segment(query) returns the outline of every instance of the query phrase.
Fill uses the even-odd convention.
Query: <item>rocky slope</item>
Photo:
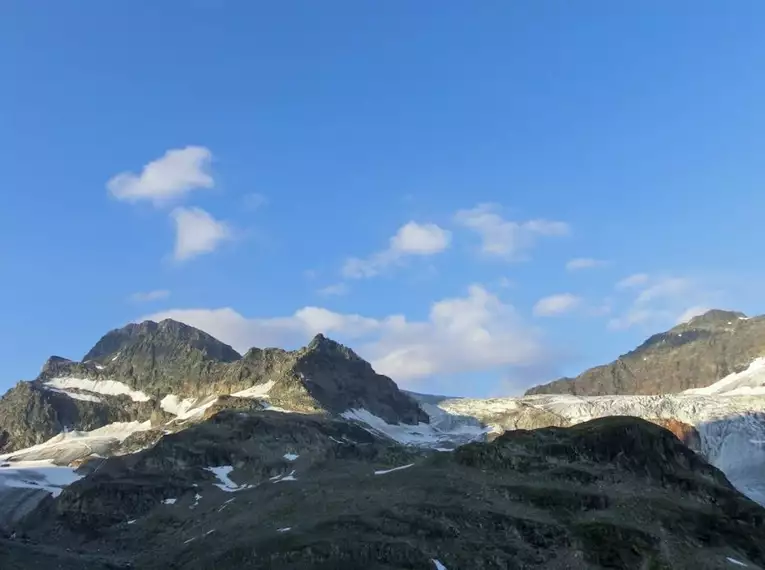
[[[203,332],[170,319],[160,323],[142,322],[109,332],[78,362],[54,356],[47,361],[37,379],[31,382],[20,382],[0,399],[0,452],[7,452],[39,444],[65,430],[92,430],[114,422],[152,421],[157,425],[177,417],[182,420],[202,416],[207,408],[222,405],[219,396],[234,395],[229,402],[238,405],[236,399],[267,398],[271,405],[297,411],[339,414],[350,409],[363,408],[392,423],[427,423],[429,417],[387,377],[376,374],[370,365],[351,350],[321,335],[314,338],[308,346],[295,351],[253,348],[243,355]]]
[[[591,396],[613,394],[664,394],[681,392],[688,389],[703,388],[730,374],[746,369],[754,359],[765,355],[765,316],[747,318],[743,313],[713,310],[664,332],[652,336],[637,348],[607,365],[594,367],[573,378],[563,378],[528,390],[525,395],[548,394],[570,394]]]
[[[346,421],[325,416],[224,410],[209,419],[163,439],[152,448],[133,455],[107,459],[98,471],[66,488],[58,498],[47,501],[16,528],[15,538],[0,539],[0,567],[11,569],[36,567],[70,569],[369,569],[503,569],[507,568],[590,569],[603,568],[658,569],[765,568],[765,511],[732,488],[723,474],[686,448],[668,431],[635,418],[606,418],[567,428],[510,431],[489,443],[471,443],[449,453],[401,446]]]

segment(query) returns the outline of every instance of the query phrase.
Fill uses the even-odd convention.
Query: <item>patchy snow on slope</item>
[[[226,466],[208,467],[204,469],[211,472],[218,478],[219,483],[213,484],[222,490],[228,492],[235,492],[251,488],[254,486],[246,484],[239,485],[230,479],[229,474],[234,470],[233,466],[228,465]],[[231,502],[232,499],[226,502]]]
[[[151,398],[141,391],[134,390],[124,383],[113,380],[94,380],[85,378],[67,377],[57,377],[45,382],[43,386],[64,390],[68,390],[77,389],[97,394],[118,396],[123,395],[129,396],[133,401],[140,402],[149,401]]]
[[[386,470],[379,470],[374,472],[375,475],[382,475],[397,471],[403,470],[411,467],[415,464],[413,463],[402,466],[393,468]]]
[[[177,502],[177,498],[167,498],[162,501],[163,504],[168,505],[173,505]]]
[[[765,395],[765,356],[752,361],[747,369],[741,372],[730,374],[712,385],[702,388],[686,390],[683,394],[702,395],[708,395],[719,394],[730,395]]]
[[[243,398],[261,398],[268,397],[269,391],[273,388],[275,381],[271,380],[264,383],[256,385],[244,390],[230,394],[231,396]]]
[[[401,424],[390,424],[381,418],[364,409],[351,409],[341,414],[344,418],[362,423],[364,428],[372,433],[385,436],[402,444],[425,447],[443,447],[447,444],[457,445],[482,438],[487,430],[479,425],[474,425],[470,423],[458,423],[449,426],[448,430],[442,430],[430,424],[421,423],[417,425]]]
[[[447,570],[447,569],[440,561],[436,559],[432,559],[433,564],[434,562],[435,570]]]
[[[46,390],[57,393],[63,394],[73,399],[84,401],[88,401],[97,403],[101,403],[103,401],[101,399],[95,396],[85,394],[81,394],[76,392],[72,392],[60,389],[50,387],[46,387]]]
[[[289,461],[294,461],[298,459],[299,457],[299,455],[292,453],[287,453],[283,455],[283,458]]]
[[[0,456],[0,460],[19,461],[49,460],[58,465],[65,465],[77,459],[91,455],[107,455],[110,449],[134,433],[151,429],[151,421],[141,422],[117,422],[89,431],[69,431],[61,433],[40,444]]]
[[[276,482],[289,481],[297,481],[297,477],[294,477],[295,471],[296,470],[292,470],[289,474],[285,475],[278,475],[270,478],[270,480],[276,483]]]
[[[160,402],[161,409],[176,416],[176,420],[183,420],[201,417],[207,409],[215,404],[218,400],[218,396],[212,396],[205,398],[190,398],[182,399],[175,395],[169,394],[164,397]]]
[[[49,460],[39,460],[35,461],[20,461],[8,463],[0,463],[0,487],[27,488],[44,490],[56,497],[62,492],[63,488],[82,478],[82,475],[78,475],[73,468],[55,465]]]
[[[732,564],[737,566],[744,567],[748,567],[748,565],[736,559],[730,557],[726,557],[726,560]]]
[[[277,532],[284,533],[282,532],[287,532],[291,530],[291,527],[283,527],[285,528],[281,528],[277,529]]]

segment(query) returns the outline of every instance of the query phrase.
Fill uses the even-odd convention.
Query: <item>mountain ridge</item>
[[[743,313],[714,309],[666,331],[652,335],[636,348],[620,356],[610,363],[593,367],[572,378],[566,377],[533,387],[525,391],[526,396],[542,394],[567,394],[588,396],[637,394],[642,395],[656,395],[682,392],[686,390],[706,387],[726,376],[746,369],[754,359],[765,355],[765,316],[748,318]]]

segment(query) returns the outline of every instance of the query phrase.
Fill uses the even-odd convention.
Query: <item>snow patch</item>
[[[63,394],[73,399],[84,401],[88,401],[97,403],[101,403],[103,401],[101,399],[95,396],[85,394],[81,394],[76,392],[71,392],[55,388],[46,387],[47,391]]]
[[[298,459],[299,457],[299,455],[291,453],[287,453],[283,455],[283,458],[289,461],[294,461]]]
[[[0,487],[40,489],[45,491],[56,497],[62,492],[63,488],[84,477],[78,474],[70,467],[54,465],[50,460],[39,460],[37,461],[19,461],[8,464],[4,463],[0,464]]]
[[[232,396],[242,398],[259,398],[268,397],[269,391],[273,388],[275,381],[271,380],[264,383],[256,385],[244,390],[230,394]]]
[[[234,492],[243,490],[254,487],[251,485],[246,484],[238,485],[229,478],[229,474],[233,471],[233,466],[226,466],[208,467],[204,469],[216,475],[220,483],[213,484],[220,489],[227,492]],[[227,503],[234,499],[230,499]]]
[[[151,399],[150,397],[141,391],[134,390],[124,383],[113,380],[95,380],[83,378],[69,377],[54,378],[44,383],[44,386],[64,390],[77,389],[97,394],[118,396],[123,395],[129,396],[133,401],[140,402],[145,402]]]
[[[175,395],[169,394],[164,397],[160,402],[161,409],[171,414],[175,415],[177,420],[185,420],[202,416],[206,410],[217,402],[218,397],[214,396],[206,398],[190,398],[182,399]]]
[[[440,561],[436,559],[432,559],[433,564],[434,562],[435,570],[447,570],[447,569]]]
[[[458,445],[483,438],[487,430],[472,418],[473,422],[455,422],[450,424],[444,421],[443,429],[423,422],[417,425],[401,424],[390,424],[381,418],[362,408],[363,409],[351,409],[341,414],[345,419],[357,421],[366,425],[365,429],[376,435],[382,435],[406,445],[426,447],[445,447],[445,445]]]
[[[373,473],[376,475],[382,475],[387,474],[392,472],[406,469],[411,467],[415,464],[411,463],[413,464],[409,464],[402,466],[386,470],[382,470],[376,471]]]
[[[765,356],[752,361],[746,370],[738,373],[733,373],[726,376],[717,382],[707,387],[687,390],[682,393],[686,394],[699,395],[711,395],[715,394],[734,395],[765,395]]]
[[[292,470],[289,474],[285,475],[279,475],[271,478],[271,482],[272,481],[276,483],[278,482],[289,481],[297,481],[297,477],[294,477],[295,471],[296,470]]]
[[[162,501],[162,503],[168,505],[172,505],[176,503],[178,499],[174,498],[167,498]]]
[[[742,567],[748,567],[748,565],[740,561],[730,557],[726,557],[727,561],[735,565]]]
[[[128,519],[127,524],[130,525],[134,524],[137,520],[138,519],[132,519],[134,520],[129,520]]]
[[[285,528],[281,528],[277,529],[277,532],[283,533],[291,530],[291,527],[283,527]]]

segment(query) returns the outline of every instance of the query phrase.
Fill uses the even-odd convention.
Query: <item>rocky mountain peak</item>
[[[756,358],[765,356],[765,317],[748,318],[742,312],[714,309],[665,331],[652,335],[638,347],[608,364],[589,369],[575,378],[564,378],[527,390],[526,395],[568,393],[580,395],[657,394],[679,393],[685,390],[706,387],[732,373],[744,371]]]
[[[693,318],[689,321],[678,326],[692,328],[707,328],[719,326],[728,326],[742,319],[747,319],[746,315],[741,312],[716,309],[712,309],[704,313]]]
[[[242,357],[234,349],[201,330],[171,319],[165,319],[159,323],[148,321],[129,324],[119,329],[115,329],[104,335],[86,355],[83,360],[103,361],[127,350],[132,352],[151,351],[156,354],[171,353],[192,349],[206,359],[227,363],[238,360]]]
[[[319,333],[311,341],[302,351],[304,354],[317,353],[328,356],[333,356],[350,360],[361,360],[361,358],[350,348]]]

